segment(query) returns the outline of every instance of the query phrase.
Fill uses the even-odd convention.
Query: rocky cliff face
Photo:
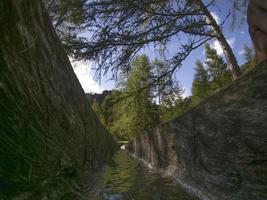
[[[89,198],[94,173],[105,161],[109,160],[115,150],[116,146],[110,135],[100,123],[91,109],[82,89],[74,73],[66,55],[54,31],[45,9],[41,1],[31,0],[6,0],[0,2],[0,110],[0,199],[80,199]]]
[[[222,200],[227,199],[236,200],[240,199],[259,200],[267,199],[267,62],[253,70],[231,85],[220,91],[211,97],[204,103],[196,107],[184,115],[167,123],[161,125],[151,132],[135,140],[128,144],[127,149],[138,157],[143,159],[148,162],[155,168],[161,169],[168,174],[174,177],[187,189],[202,199]]]
[[[86,93],[86,96],[92,106],[94,100],[101,105],[104,101],[106,97],[112,93],[112,90],[105,90],[100,94],[96,94],[98,93],[94,94]]]

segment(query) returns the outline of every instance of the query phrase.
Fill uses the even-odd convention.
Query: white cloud
[[[191,95],[191,94],[190,90],[185,87],[183,87],[184,93],[182,95],[183,98],[185,98]]]
[[[85,93],[90,93],[88,92],[95,93],[102,93],[103,89],[94,79],[94,72],[92,72],[90,64],[88,63],[77,61],[73,61],[71,58],[70,60],[72,65],[75,73]]]
[[[231,39],[227,39],[227,41],[232,48],[234,47],[235,39],[236,38],[229,38]]]
[[[216,48],[217,53],[220,55],[224,54],[223,53],[223,51],[217,39],[213,44],[212,46],[215,50]],[[229,38],[231,39],[227,39],[227,41],[232,48],[234,47],[235,39],[236,38]]]
[[[245,53],[243,49],[239,51],[238,52],[239,55],[244,55],[244,53]]]
[[[215,50],[216,48],[217,53],[220,55],[224,54],[223,53],[223,51],[218,41],[216,40],[213,44],[212,46]]]
[[[217,23],[220,24],[221,20],[219,16],[218,16],[216,12],[211,12],[211,14]]]

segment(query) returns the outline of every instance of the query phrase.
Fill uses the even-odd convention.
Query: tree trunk
[[[199,7],[203,13],[207,18],[208,22],[213,27],[216,38],[218,41],[221,47],[222,48],[228,64],[228,66],[232,74],[234,80],[240,77],[241,75],[241,71],[238,64],[235,56],[232,50],[232,49],[226,39],[220,27],[205,5],[204,5],[202,1],[200,0],[201,1],[196,1]]]

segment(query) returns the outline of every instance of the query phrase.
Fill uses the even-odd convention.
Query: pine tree
[[[231,71],[233,79],[236,79],[241,76],[241,71],[235,56],[232,49],[230,45],[223,34],[221,26],[217,23],[215,19],[212,15],[207,6],[203,3],[205,1],[199,0],[190,0],[196,3],[196,5],[198,5],[200,9],[206,17],[208,24],[212,27],[215,37],[219,43],[222,49],[228,64],[229,71]]]
[[[254,50],[246,45],[244,45],[243,48],[244,53],[244,57],[246,62],[244,65],[242,65],[241,69],[243,73],[245,73],[255,67],[256,63],[255,58],[255,54]]]
[[[223,59],[217,52],[217,51],[208,44],[205,45],[205,50],[206,58],[203,64],[200,60],[196,60],[196,71],[192,85],[192,105],[195,105],[204,100],[213,93],[218,90],[222,88],[228,84],[232,81],[232,77],[227,66],[227,65]],[[206,65],[207,69],[205,69],[204,64]]]
[[[169,121],[170,120],[182,114],[186,111],[188,107],[186,103],[186,101],[183,97],[184,89],[180,86],[178,82],[174,82],[171,88],[166,88],[168,89],[168,93],[165,93],[165,94],[162,98],[161,104],[159,106],[161,110],[160,115],[161,122]]]
[[[231,75],[228,68],[227,69],[227,65],[224,61],[223,58],[219,55],[218,54],[216,50],[212,48],[211,47],[209,44],[206,44],[205,47],[206,59],[205,64],[207,65],[209,74],[209,78],[211,82],[210,86],[211,91],[215,91],[223,87],[232,81]]]
[[[152,77],[152,70],[151,65],[147,56],[143,55],[135,60],[133,64],[133,70],[130,76],[127,81],[125,91],[129,94],[134,92],[135,94],[130,98],[129,105],[133,109],[131,109],[131,115],[132,119],[130,127],[132,127],[135,134],[143,134],[144,130],[148,130],[152,128],[154,123],[152,118],[153,114],[152,103],[153,98],[152,89],[149,85],[149,81]]]
[[[121,76],[122,80],[119,80],[119,85],[120,91],[113,91],[110,95],[106,96],[101,106],[94,101],[92,106],[95,111],[98,115],[101,120],[110,132],[114,135],[117,140],[129,140],[137,136],[145,133],[158,124],[158,107],[153,103],[154,93],[154,86],[150,84],[154,79],[153,75],[152,66],[147,56],[143,55],[136,58],[132,65],[132,70],[128,72]]]
[[[197,60],[196,63],[196,69],[195,67],[196,72],[194,76],[194,79],[192,85],[192,105],[196,105],[207,98],[210,94],[211,93],[210,86],[208,71],[205,69],[203,63],[199,60]]]
[[[158,108],[159,120],[160,122],[165,121],[166,121],[166,112],[168,112],[169,108],[167,110],[167,103],[169,106],[169,101],[176,91],[173,91],[177,89],[176,87],[174,90],[174,83],[172,79],[173,78],[169,78],[166,76],[161,76],[169,70],[168,67],[167,63],[161,60],[155,59],[153,62],[153,66],[156,79],[157,79],[156,86],[156,92],[155,92],[158,99],[157,98],[158,104]]]
[[[152,77],[152,70],[151,65],[147,56],[143,55],[136,58],[136,59],[132,64],[132,70],[129,74],[127,79],[124,78],[124,82],[120,82],[120,87],[124,89],[122,89],[122,100],[117,103],[115,112],[115,120],[112,126],[111,130],[116,133],[120,134],[120,138],[128,140],[144,133],[149,130],[153,127],[158,123],[157,117],[158,115],[156,106],[153,103],[153,88],[150,84]],[[123,98],[124,95],[127,98]]]

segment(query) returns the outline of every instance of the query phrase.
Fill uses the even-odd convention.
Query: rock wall
[[[223,200],[227,199],[236,200],[262,200],[267,199],[267,62],[252,70],[237,81],[210,97],[207,101],[196,107],[184,115],[159,126],[154,130],[148,134],[136,139],[128,144],[127,149],[139,158],[143,159],[155,168],[160,169],[169,175],[174,177],[179,182],[188,190],[202,199]]]
[[[100,168],[103,163],[109,160],[117,147],[111,136],[100,123],[91,109],[83,91],[75,75],[68,59],[57,37],[43,4],[38,0],[5,0],[0,2],[0,199],[65,199],[90,199],[93,182],[94,171]]]

